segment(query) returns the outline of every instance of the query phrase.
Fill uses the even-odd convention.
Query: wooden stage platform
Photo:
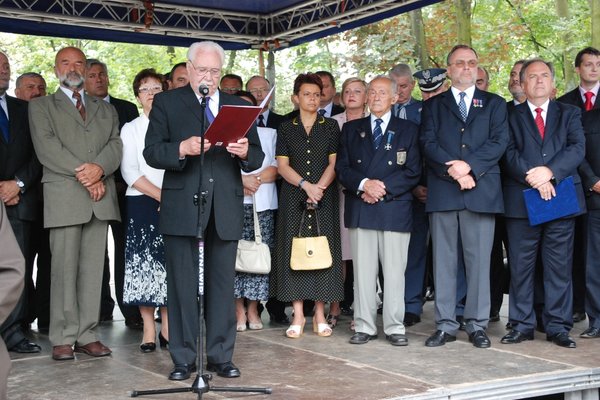
[[[202,395],[207,399],[241,398],[278,400],[311,399],[519,399],[565,392],[565,399],[597,400],[600,383],[600,339],[583,340],[578,336],[587,326],[587,321],[576,324],[571,334],[577,341],[577,349],[563,349],[545,340],[545,335],[537,333],[534,341],[513,345],[502,345],[499,339],[505,334],[506,308],[501,311],[501,322],[492,323],[487,331],[493,343],[490,349],[477,349],[470,344],[465,332],[459,333],[457,341],[438,348],[424,347],[424,340],[434,331],[432,303],[426,303],[423,322],[407,329],[409,347],[393,347],[386,340],[380,328],[379,338],[364,345],[350,345],[349,317],[342,317],[331,338],[322,338],[312,333],[312,326],[309,318],[302,338],[295,340],[284,337],[285,327],[267,323],[268,316],[264,315],[265,329],[261,331],[248,331],[238,334],[234,361],[243,373],[240,379],[213,378],[211,386],[264,386],[272,388],[272,395],[266,395],[213,392]],[[98,359],[78,354],[75,361],[53,361],[50,356],[51,347],[46,336],[34,333],[32,338],[42,345],[43,352],[34,356],[13,354],[13,366],[9,381],[9,400],[47,399],[55,400],[114,399],[127,399],[131,390],[183,387],[191,385],[192,379],[182,382],[167,381],[167,376],[172,366],[168,351],[161,350],[144,355],[138,350],[142,332],[127,329],[121,319],[100,326],[98,330],[101,340],[113,350],[112,356]],[[141,397],[151,399],[197,399],[197,394],[189,393]]]

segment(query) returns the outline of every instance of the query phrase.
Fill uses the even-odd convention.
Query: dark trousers
[[[32,245],[31,254],[32,262],[37,254],[37,259],[36,263],[37,269],[35,289],[33,295],[28,298],[32,300],[28,315],[28,322],[32,322],[37,318],[38,329],[46,330],[49,328],[50,312],[50,297],[51,275],[51,254],[49,240],[49,229],[44,229],[42,220],[34,222],[32,232]]]
[[[507,239],[505,221],[503,216],[496,216],[496,222],[494,235],[494,239],[491,256],[490,273],[490,293],[491,301],[490,316],[498,313],[502,305],[504,293],[508,293],[508,287],[510,280],[510,276],[509,269],[505,267],[504,260],[503,243],[507,244]]]
[[[586,311],[589,317],[589,327],[600,328],[600,210],[588,210],[586,217],[587,226],[586,281],[587,288],[586,297]]]
[[[515,218],[507,218],[506,223],[509,239],[509,248],[511,275],[509,313],[510,319],[517,331],[532,335],[536,321],[534,310],[534,294],[536,262],[540,248],[543,269],[544,303],[543,321],[547,335],[551,336],[564,332],[569,332],[572,327],[572,258],[574,231],[574,218],[555,220],[535,227],[530,226],[527,219]]]
[[[405,274],[405,290],[404,295],[405,311],[419,316],[422,314],[423,298],[424,295],[423,290],[426,271],[427,251],[427,247],[429,235],[429,224],[427,215],[425,212],[425,205],[419,201],[413,200],[413,230],[411,234],[408,252]]]
[[[212,363],[222,363],[231,361],[236,337],[236,324],[234,300],[234,291],[235,261],[238,241],[224,241],[220,239],[211,220],[208,225],[205,236],[204,259],[204,282],[206,350],[207,362]],[[169,349],[174,364],[194,364],[196,360],[196,341],[198,333],[198,305],[196,300],[198,291],[198,240],[193,237],[164,235],[166,262],[169,329]]]
[[[573,284],[573,312],[583,313],[585,310],[586,286],[586,222],[585,215],[582,215],[575,218],[574,248],[573,251],[573,270],[572,274]]]

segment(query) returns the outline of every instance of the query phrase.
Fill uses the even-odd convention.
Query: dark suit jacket
[[[501,193],[501,182],[499,162],[508,142],[508,134],[506,104],[502,98],[494,94],[475,89],[474,98],[481,106],[471,104],[466,122],[463,122],[456,101],[450,89],[424,102],[421,117],[421,128],[420,137],[423,153],[427,166],[427,177],[428,193],[426,207],[427,212],[459,210],[467,209],[474,212],[491,213],[501,213],[504,209]],[[471,173],[477,185],[472,189],[461,191],[459,184],[448,175],[448,166],[444,164],[451,160],[463,160],[471,166]]]
[[[586,145],[586,154],[584,159],[580,165],[578,171],[581,177],[588,210],[596,210],[600,209],[600,194],[590,190],[600,179],[600,147],[600,108],[595,108],[583,114],[582,121],[585,133]]]
[[[20,202],[16,205],[7,207],[7,215],[21,220],[30,221],[35,220],[39,215],[38,200],[39,182],[41,178],[42,167],[35,154],[31,137],[28,118],[28,102],[6,95],[9,121],[10,142],[6,143],[3,136],[0,140],[0,181],[13,180],[17,177],[25,184],[25,192],[20,195]]]
[[[345,193],[346,198],[344,215],[346,227],[372,229],[386,231],[408,232],[412,231],[412,190],[418,183],[421,171],[421,160],[418,139],[418,126],[412,123],[392,116],[388,125],[381,144],[377,150],[374,149],[370,117],[347,122],[343,126],[336,164],[336,173],[341,184],[346,188]],[[360,197],[363,192],[358,192],[359,183],[365,178],[378,179],[384,182],[387,193],[383,201],[375,204],[367,204]],[[386,149],[388,142],[390,146]]]
[[[110,104],[114,106],[117,112],[119,121],[119,132],[125,123],[132,121],[139,116],[139,111],[135,104],[131,102],[109,96],[110,100]]]
[[[193,199],[198,190],[201,169],[199,156],[179,160],[179,146],[182,141],[192,136],[200,136],[203,132],[202,126],[204,119],[199,102],[191,87],[187,86],[155,95],[150,116],[150,122],[146,137],[146,147],[143,153],[148,164],[154,168],[165,169],[161,195],[160,230],[162,234],[182,236],[195,236],[197,232],[198,207],[194,205]],[[224,148],[214,146],[206,153],[202,173],[202,191],[207,192],[203,230],[205,230],[213,207],[217,233],[222,240],[241,240],[243,221],[243,190],[240,171],[241,164],[239,159],[233,158]],[[264,156],[254,123],[247,135],[249,142],[247,165],[243,165],[244,170],[251,171],[261,167]],[[220,105],[248,105],[243,99],[220,92]]]
[[[409,104],[405,106],[406,114],[408,120],[420,126],[421,120],[421,116],[422,106],[423,102],[415,99],[411,97]],[[392,109],[393,115],[398,116],[400,106],[399,104],[395,104]]]
[[[557,101],[563,103],[573,105],[579,108],[583,111],[585,111],[585,104],[582,98],[579,90],[579,86],[571,91],[566,93],[562,96],[556,99]],[[596,100],[592,109],[596,109],[600,108],[600,101]]]
[[[285,116],[276,113],[271,110],[269,113],[267,121],[266,127],[274,129],[278,129],[280,124],[286,120]]]
[[[552,170],[554,178],[559,182],[569,176],[573,176],[581,209],[585,211],[585,203],[580,178],[577,172],[577,168],[584,158],[585,150],[585,139],[580,116],[581,112],[576,107],[558,102],[550,101],[546,119],[545,136],[542,140],[527,102],[516,106],[509,116],[510,140],[502,163],[503,171],[503,188],[506,211],[504,216],[516,218],[528,218],[523,197],[522,191],[531,187],[525,182],[526,171],[537,166],[545,166]]]

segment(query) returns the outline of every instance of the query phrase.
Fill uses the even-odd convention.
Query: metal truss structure
[[[365,23],[384,18],[376,16],[384,13],[388,16],[397,14],[437,1],[399,0],[319,0],[301,1],[287,8],[263,14],[235,11],[235,2],[223,1],[223,9],[217,9],[175,4],[168,0],[161,1],[139,0],[0,0],[0,18],[36,23],[77,26],[82,29],[90,28],[124,32],[133,32],[145,35],[174,36],[196,40],[212,40],[224,43],[231,42],[244,44],[248,47],[274,49],[302,42],[304,37],[323,36],[348,29],[348,24],[356,25],[357,21],[369,20]]]

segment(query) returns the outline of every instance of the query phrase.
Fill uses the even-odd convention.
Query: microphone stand
[[[203,215],[207,192],[202,190],[203,178],[203,170],[205,154],[204,147],[204,133],[207,128],[205,113],[206,109],[206,97],[209,91],[207,85],[200,85],[199,92],[202,96],[201,107],[202,122],[203,132],[201,136],[202,140],[200,146],[200,169],[198,190],[193,199],[195,205],[199,208],[198,213],[196,238],[198,239],[198,291],[197,295],[198,313],[198,327],[196,364],[198,372],[194,381],[190,387],[135,391],[130,392],[130,397],[135,397],[147,395],[151,395],[192,392],[197,394],[197,398],[201,400],[203,394],[210,391],[221,392],[254,393],[271,394],[272,388],[234,387],[222,387],[210,386],[209,381],[212,380],[212,375],[207,373],[203,373],[203,363],[204,355],[203,351],[204,337],[204,246]]]

